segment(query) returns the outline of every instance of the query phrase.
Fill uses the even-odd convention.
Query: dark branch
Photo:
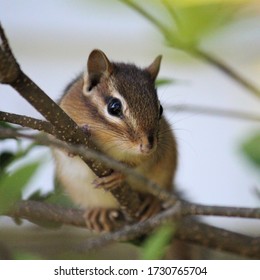
[[[96,156],[89,157],[90,154],[81,152],[80,148],[85,147],[95,150],[97,149],[81,128],[54,102],[27,76],[22,72],[10,48],[2,27],[0,25],[0,82],[11,85],[15,89],[46,118],[55,129],[55,136],[59,139],[67,143],[60,142],[59,147],[65,145],[67,149],[69,144],[78,144],[82,145],[77,152],[95,173],[99,176],[104,176],[110,174],[112,170],[99,162],[96,162]],[[221,207],[214,207],[192,204],[185,202],[177,202],[175,205],[144,222],[126,226],[120,231],[104,235],[100,238],[98,242],[90,239],[84,249],[89,248],[96,243],[96,247],[101,244],[106,244],[112,241],[128,240],[149,232],[154,228],[167,221],[175,221],[185,216],[196,215],[211,215],[241,217],[259,218],[260,214],[258,209],[235,208]],[[220,248],[242,254],[256,257],[260,257],[260,243],[258,239],[243,236],[207,226],[203,227],[196,222],[192,228],[189,221],[186,226],[182,222],[183,227],[180,227],[176,233],[176,236],[184,240],[188,240],[200,244],[205,244],[205,231],[209,236],[207,244],[213,248]],[[34,221],[38,220],[78,226],[85,226],[83,211],[75,209],[68,209],[58,206],[38,202],[26,201],[17,204],[9,214],[11,217],[19,217]],[[196,50],[194,53],[220,69],[226,73],[235,80],[259,97],[260,91],[228,67],[211,56],[201,51]],[[128,213],[134,217],[134,213],[139,202],[138,196],[125,186],[113,192],[114,196],[117,197],[121,205],[125,206]],[[151,17],[147,12],[143,14],[163,30],[169,32],[155,18]],[[159,192],[160,198],[169,199],[172,203],[176,202],[176,198],[164,192]],[[128,201],[121,201],[121,197],[127,197]],[[127,167],[121,167],[123,171],[127,173]],[[156,186],[150,188],[156,193]],[[222,243],[218,241],[222,239]]]
[[[16,218],[20,218],[28,220],[34,223],[40,222],[42,223],[47,222],[51,222],[59,224],[70,225],[81,227],[86,227],[84,216],[84,212],[83,210],[68,208],[44,202],[32,201],[28,200],[26,201],[21,201],[17,203],[11,211],[6,215]]]
[[[0,23],[0,62],[1,60],[0,67],[0,82],[5,84],[9,84],[16,80],[18,76],[20,71],[20,67],[15,58],[9,46],[8,41],[4,33],[4,31]]]
[[[55,135],[57,138],[70,144],[79,144],[94,150],[97,150],[97,148],[84,131],[44,92],[22,71],[13,54],[9,45],[2,26],[0,24],[0,82],[3,83],[8,84],[18,91],[22,97],[23,97],[52,124],[55,129]],[[132,219],[135,219],[135,215],[140,204],[139,196],[126,184],[123,185],[113,189],[112,188],[111,192],[117,200],[121,206]],[[103,177],[112,173],[111,169],[101,163],[91,159],[81,156],[83,160],[98,177]]]
[[[260,209],[229,207],[217,207],[193,204],[188,202],[176,202],[176,198],[170,194],[164,193],[162,197],[166,199],[168,194],[168,199],[173,203],[175,202],[174,206],[162,212],[150,219],[144,222],[126,226],[122,230],[109,234],[107,234],[97,239],[91,239],[87,241],[86,246],[81,248],[89,249],[103,246],[113,241],[122,241],[134,239],[141,235],[149,232],[154,228],[167,221],[180,221],[180,226],[176,233],[176,237],[186,241],[203,245],[212,248],[220,249],[236,253],[242,254],[246,256],[255,257],[260,255],[260,242],[252,238],[207,226],[209,231],[205,232],[205,225],[201,226],[196,222],[192,222],[192,224],[183,226],[182,222],[185,216],[196,215],[205,215],[231,217],[260,218]],[[17,204],[9,215],[27,219],[33,222],[38,221],[54,222],[63,224],[86,227],[84,217],[84,211],[75,209],[69,209],[54,205],[31,201],[25,201]],[[26,135],[6,129],[0,129],[0,134],[3,135],[1,131],[5,131],[10,138],[17,135],[32,139],[37,139],[41,144],[50,145],[61,145],[62,148],[65,148],[67,144],[56,140],[51,140],[43,136],[37,136]],[[87,150],[83,147],[68,146],[69,150],[73,153],[76,148],[78,153],[86,152],[88,157],[93,157],[98,160],[111,161],[107,157],[96,152]],[[112,167],[117,170],[118,168],[122,172],[129,175],[135,176],[137,174],[131,173],[131,169],[111,160]],[[157,186],[147,184],[147,185],[156,195]],[[231,244],[236,244],[242,244],[239,248]],[[120,221],[120,225],[124,225],[124,221]],[[244,244],[252,244],[247,248]],[[204,237],[207,232],[207,238]]]
[[[159,226],[166,222],[178,222],[178,226],[175,233],[175,237],[184,241],[206,246],[209,248],[217,249],[239,254],[246,256],[260,258],[260,238],[254,238],[204,224],[190,218],[185,218],[186,216],[197,215],[217,215],[226,216],[224,210],[231,217],[240,217],[259,218],[259,209],[234,208],[230,207],[222,207],[222,211],[217,207],[206,206],[183,202],[178,202],[172,207],[143,222],[130,225],[125,225],[121,230],[114,232],[105,234],[99,237],[89,239],[81,246],[81,250],[97,249],[115,241],[126,241],[135,239],[142,235],[151,232],[154,228]],[[79,227],[86,227],[84,217],[84,210],[72,209],[42,202],[30,201],[22,201],[17,203],[7,215],[13,217],[26,219],[33,222],[54,222],[54,223],[71,225]],[[120,225],[124,225],[123,220]]]
[[[227,230],[214,227],[197,221],[191,218],[187,218],[181,217],[182,205],[177,205],[163,212],[144,222],[122,228],[122,230],[111,233],[95,238],[91,238],[86,241],[85,244],[82,244],[80,249],[85,251],[100,248],[113,242],[132,240],[142,235],[150,232],[155,227],[163,224],[163,222],[171,220],[177,222],[177,228],[174,237],[180,240],[194,244],[205,246],[209,248],[228,252],[259,259],[260,255],[260,238],[255,238],[232,232]],[[214,212],[214,207],[212,207],[212,212]]]
[[[132,176],[147,186],[147,191],[157,197],[170,203],[174,205],[177,203],[181,203],[182,207],[181,214],[182,216],[189,215],[205,215],[217,216],[234,217],[253,218],[260,219],[260,208],[253,208],[231,207],[209,206],[201,205],[183,201],[180,202],[177,197],[173,194],[162,189],[157,185],[148,179],[144,177],[133,169],[96,151],[93,151],[83,146],[68,146],[67,144],[55,139],[50,139],[44,135],[29,135],[9,129],[4,128],[0,128],[0,135],[7,137],[21,137],[33,140],[42,145],[53,146],[53,147],[67,149],[71,154],[75,153],[96,160],[103,162],[104,164],[111,165],[113,169],[117,170],[128,176]]]
[[[33,118],[27,116],[10,113],[0,111],[0,121],[4,121],[7,122],[14,124],[21,125],[22,127],[29,128],[47,133],[53,135],[55,134],[55,129],[52,124],[48,122],[43,120],[40,120]]]
[[[256,238],[233,232],[219,228],[214,227],[191,219],[187,218],[181,221],[178,225],[178,228],[175,235],[176,238],[185,241],[187,241],[194,244],[206,246],[208,248],[219,250],[241,255],[242,256],[259,259],[260,257],[260,238]]]
[[[148,192],[152,194],[157,197],[161,200],[165,200],[169,202],[174,203],[178,200],[176,196],[164,190],[159,186],[142,175],[134,169],[127,166],[97,151],[89,149],[82,145],[69,145],[66,143],[59,140],[49,138],[42,134],[38,135],[30,135],[17,131],[11,129],[1,128],[0,126],[0,136],[5,137],[30,139],[41,145],[50,146],[66,150],[72,154],[78,154],[88,158],[102,162],[103,164],[111,166],[114,169],[121,172],[127,176],[132,176],[136,179],[141,183],[146,186]]]
[[[194,215],[213,216],[234,217],[260,219],[260,208],[251,208],[235,207],[213,206],[208,206],[186,202],[183,202],[182,207],[182,215]]]

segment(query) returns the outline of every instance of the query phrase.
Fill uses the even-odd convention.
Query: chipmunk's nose
[[[141,153],[145,154],[149,154],[153,151],[155,144],[155,140],[153,139],[155,139],[153,134],[151,134],[149,135],[144,137],[143,136],[141,140],[140,149]]]

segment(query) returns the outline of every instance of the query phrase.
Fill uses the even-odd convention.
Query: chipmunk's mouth
[[[140,139],[139,149],[141,154],[146,155],[148,155],[152,153],[155,149],[157,144],[154,136],[152,135],[147,136],[149,137],[145,136]]]
[[[144,134],[142,135],[135,135],[134,139],[119,137],[114,137],[114,135],[106,135],[106,141],[97,141],[102,137],[97,137],[94,141],[102,152],[111,157],[115,159],[129,164],[134,166],[139,164],[147,159],[151,155],[155,152],[158,142],[156,135],[152,134],[148,135]]]

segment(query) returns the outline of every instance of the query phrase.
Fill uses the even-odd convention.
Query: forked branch
[[[221,249],[247,256],[259,258],[260,254],[260,239],[252,238],[201,224],[193,220],[186,223],[184,217],[188,216],[201,215],[260,218],[260,210],[256,209],[207,206],[194,204],[178,200],[174,195],[164,191],[126,166],[110,159],[98,152],[96,148],[82,128],[78,127],[76,123],[53,101],[27,76],[23,73],[12,52],[3,29],[0,24],[0,82],[10,85],[15,89],[45,117],[47,121],[41,121],[23,116],[23,121],[18,115],[0,112],[0,120],[15,122],[23,126],[43,131],[55,136],[61,141],[50,139],[43,135],[35,136],[23,134],[14,130],[0,129],[0,135],[29,138],[43,145],[50,145],[68,150],[75,154],[79,155],[98,176],[105,176],[112,172],[111,168],[118,170],[129,176],[134,176],[146,184],[149,191],[162,200],[167,200],[169,208],[144,222],[125,226],[119,231],[104,235],[97,239],[89,240],[82,248],[96,248],[112,241],[130,240],[148,232],[167,221],[182,221],[176,233],[176,238],[205,245],[205,234],[207,230],[207,246]],[[82,210],[68,209],[55,205],[31,201],[20,201],[7,215],[14,217],[23,218],[33,221],[46,221],[77,226],[86,226]],[[134,222],[135,214],[140,202],[138,195],[125,184],[112,192]],[[247,86],[249,90],[254,91],[253,87]]]
[[[98,237],[92,238],[88,238],[81,246],[79,250],[86,251],[100,248],[113,242],[126,241],[135,239],[150,232],[155,228],[167,222],[177,222],[177,228],[173,237],[192,244],[196,244],[219,250],[259,259],[260,255],[260,238],[255,238],[211,226],[200,222],[189,217],[195,213],[208,214],[208,207],[210,207],[212,215],[216,215],[223,214],[224,217],[227,209],[231,216],[239,216],[244,217],[246,212],[249,214],[245,216],[253,218],[259,218],[259,209],[255,209],[224,207],[222,213],[216,207],[198,205],[190,203],[182,203],[180,202],[144,222],[124,226],[124,221],[122,221],[122,229],[111,233],[107,233]],[[80,227],[85,227],[84,211],[76,209],[66,208],[60,206],[42,202],[30,201],[21,201],[16,204],[7,216],[18,218],[23,218],[33,222],[65,224]]]
[[[83,145],[93,150],[97,150],[97,148],[84,131],[46,94],[22,71],[13,54],[9,45],[3,29],[0,23],[0,82],[11,86],[35,108],[39,112],[40,112],[53,127],[49,132],[59,139],[69,144],[76,144]],[[121,186],[110,191],[118,201],[121,206],[132,219],[136,218],[135,215],[140,204],[139,197],[126,183]],[[88,158],[82,157],[84,161],[98,177],[106,176],[112,173],[111,169],[101,163]]]

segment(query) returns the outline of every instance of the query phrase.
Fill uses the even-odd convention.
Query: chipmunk
[[[100,50],[95,49],[91,52],[88,58],[86,71],[68,85],[59,103],[62,109],[80,126],[86,126],[91,134],[91,138],[100,150],[107,155],[134,168],[139,172],[166,190],[171,190],[177,165],[177,151],[175,138],[169,125],[163,115],[163,109],[158,99],[155,83],[160,67],[162,57],[158,56],[149,67],[141,69],[132,64],[110,62],[106,55]],[[86,210],[88,214],[86,220],[88,227],[98,231],[111,230],[107,220],[113,224],[113,219],[117,218],[118,203],[111,193],[95,187],[99,185],[99,180],[103,180],[103,185],[116,182],[116,178],[120,178],[120,174],[112,173],[113,179],[104,184],[104,179],[98,179],[91,169],[77,156],[71,157],[67,152],[55,149],[54,154],[56,162],[56,173],[58,179],[73,202]],[[125,178],[131,187],[138,192],[142,193],[146,191],[144,186],[132,179]]]

